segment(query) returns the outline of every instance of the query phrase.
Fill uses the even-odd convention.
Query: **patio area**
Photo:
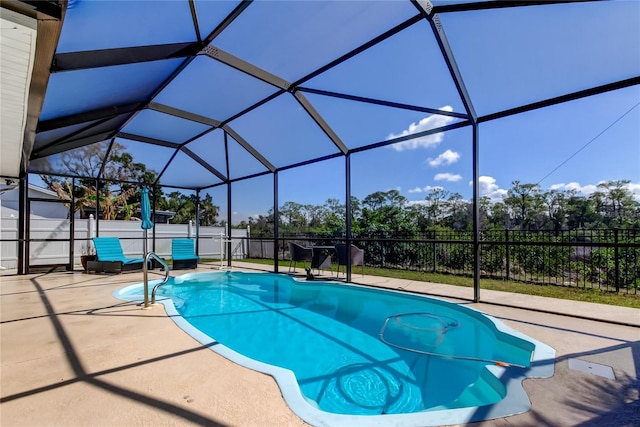
[[[287,406],[275,381],[269,376],[246,369],[223,358],[182,331],[166,314],[162,305],[149,310],[115,299],[111,294],[122,286],[143,281],[142,272],[114,275],[93,275],[76,271],[1,277],[1,388],[0,425],[5,426],[86,426],[90,425],[133,426],[158,425],[289,426],[306,425]],[[484,426],[525,426],[542,425],[565,426],[635,426],[640,424],[639,373],[640,369],[640,310],[482,290],[482,304],[458,300],[497,318],[509,326],[551,346],[556,350],[555,375],[549,379],[526,379],[524,386],[532,403],[532,409],[525,414],[473,424]],[[456,298],[463,296],[469,289],[437,284],[358,275],[352,278],[357,283]],[[611,367],[614,379],[569,368],[570,359]],[[262,266],[233,262],[233,269],[254,269]],[[218,264],[199,264],[197,271],[217,270]],[[589,316],[616,323],[588,320]]]

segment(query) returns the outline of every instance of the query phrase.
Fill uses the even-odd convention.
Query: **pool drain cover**
[[[585,373],[587,373],[603,377],[610,379],[616,379],[612,368],[609,366],[593,363],[578,359],[570,358],[568,361],[569,368],[575,370]]]
[[[339,370],[339,375],[337,379],[337,389],[343,398],[353,404],[365,409],[380,409],[384,413],[402,396],[402,385],[393,374],[383,367],[377,367],[362,363],[347,366]]]

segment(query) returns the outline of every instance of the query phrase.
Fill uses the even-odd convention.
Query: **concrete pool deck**
[[[176,426],[180,425],[235,426],[293,426],[306,425],[287,406],[275,381],[269,376],[241,367],[220,356],[185,333],[168,317],[161,305],[146,310],[113,297],[112,293],[123,286],[142,282],[142,272],[96,276],[76,271],[0,277],[0,403],[0,426]],[[555,374],[550,379],[525,379],[524,386],[532,403],[532,409],[524,414],[471,424],[477,426],[640,426],[640,310],[481,290],[481,303],[461,302],[495,317],[511,327],[556,349]],[[352,279],[356,283],[464,299],[472,298],[472,289],[430,283],[364,276],[354,273]],[[270,268],[234,262],[234,269]],[[217,264],[200,264],[197,271],[217,270]],[[601,375],[600,366],[612,368],[613,379]],[[595,367],[592,374],[575,366]],[[584,318],[596,318],[619,323],[607,323]],[[540,311],[513,308],[509,305],[527,307]],[[177,275],[195,270],[172,271]],[[152,272],[151,279],[161,277]]]

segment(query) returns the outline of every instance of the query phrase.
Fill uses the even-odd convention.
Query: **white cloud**
[[[568,183],[559,183],[553,184],[548,188],[552,190],[565,191],[573,190],[577,193],[583,196],[588,196],[598,190],[597,185],[592,184],[586,185],[582,185],[577,182],[572,182]]]
[[[490,176],[479,176],[479,191],[481,196],[488,196],[491,200],[493,202],[501,201],[503,197],[507,194],[507,190],[501,189],[496,183],[496,179]],[[473,186],[473,181],[470,181],[468,185]]]
[[[432,190],[441,190],[444,188],[440,186],[426,186],[422,188],[418,187],[408,190],[409,193],[420,193],[424,192],[426,193]]]
[[[548,188],[562,191],[575,190],[577,194],[587,197],[595,192],[601,190],[596,186],[607,181],[601,181],[596,184],[592,184],[582,185],[578,182],[562,183],[553,184]],[[629,183],[624,187],[632,193],[635,200],[640,201],[640,183]]]
[[[261,215],[266,216],[266,212],[256,213],[252,213],[248,214],[243,212],[236,211],[232,211],[232,223],[236,224],[241,221],[248,221],[250,217],[256,219]],[[225,212],[221,211],[217,219],[221,220],[226,221],[227,219]]]
[[[434,159],[430,158],[426,159],[428,164],[433,167],[437,167],[443,165],[450,165],[458,161],[460,157],[460,154],[451,150],[447,149],[447,150]]]
[[[435,175],[434,180],[437,181],[441,181],[456,182],[462,179],[462,176],[458,174],[444,173],[440,173]]]
[[[589,195],[593,193],[598,190],[597,185],[590,184],[588,185],[587,185],[580,187],[580,192],[586,195]]]
[[[507,190],[501,188],[496,184],[496,179],[490,176],[482,176],[479,178],[480,186],[480,195],[486,195],[490,197],[493,202],[502,201],[503,197],[507,195]],[[571,190],[575,190],[577,194],[584,197],[588,197],[595,192],[599,190],[597,185],[606,181],[601,181],[596,184],[590,184],[582,185],[578,182],[560,183],[553,184],[548,187],[549,190],[567,191]],[[640,182],[638,183],[630,183],[625,186],[633,195],[634,199],[640,202]],[[469,185],[473,186],[473,181],[469,181]]]
[[[488,196],[492,203],[502,202],[507,195],[510,187],[506,189],[501,188],[494,177],[490,176],[479,176],[479,190],[480,196]],[[588,197],[596,191],[601,190],[596,186],[607,181],[600,181],[595,184],[587,184],[583,185],[577,182],[561,183],[553,184],[546,188],[541,188],[540,191],[553,190],[564,191],[575,190],[578,195],[584,197]],[[406,191],[411,194],[426,194],[433,190],[444,189],[442,186],[432,186],[428,185],[423,187],[415,187]],[[640,182],[626,184],[627,190],[631,193],[636,201],[640,202]],[[460,175],[446,174],[439,174],[433,179],[443,181],[457,181],[461,179]],[[417,204],[425,204],[424,200],[419,200],[415,201],[408,201],[408,205]],[[469,181],[469,186],[473,187],[473,181]],[[471,193],[468,200],[473,198]]]
[[[496,179],[490,176],[479,176],[479,187],[480,193],[484,195],[496,191],[500,188],[496,183]],[[473,185],[473,181],[470,181],[470,185]]]
[[[640,201],[640,183],[629,183],[626,187],[628,188],[630,192],[634,195],[634,198],[638,201]]]
[[[435,114],[422,119],[417,123],[411,123],[408,128],[397,134],[389,134],[387,140],[410,135],[444,126],[452,122],[454,118],[449,116],[439,115]],[[390,146],[397,151],[410,150],[420,148],[428,148],[436,146],[444,139],[444,133],[438,133],[396,143]],[[453,108],[449,105],[441,108],[442,111],[452,112]]]

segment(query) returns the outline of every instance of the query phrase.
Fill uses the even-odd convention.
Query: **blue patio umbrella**
[[[151,220],[151,208],[148,191],[147,187],[143,187],[141,195],[141,227],[144,231],[144,239],[143,243],[144,249],[144,254],[146,258],[147,252],[147,230],[155,226]]]

